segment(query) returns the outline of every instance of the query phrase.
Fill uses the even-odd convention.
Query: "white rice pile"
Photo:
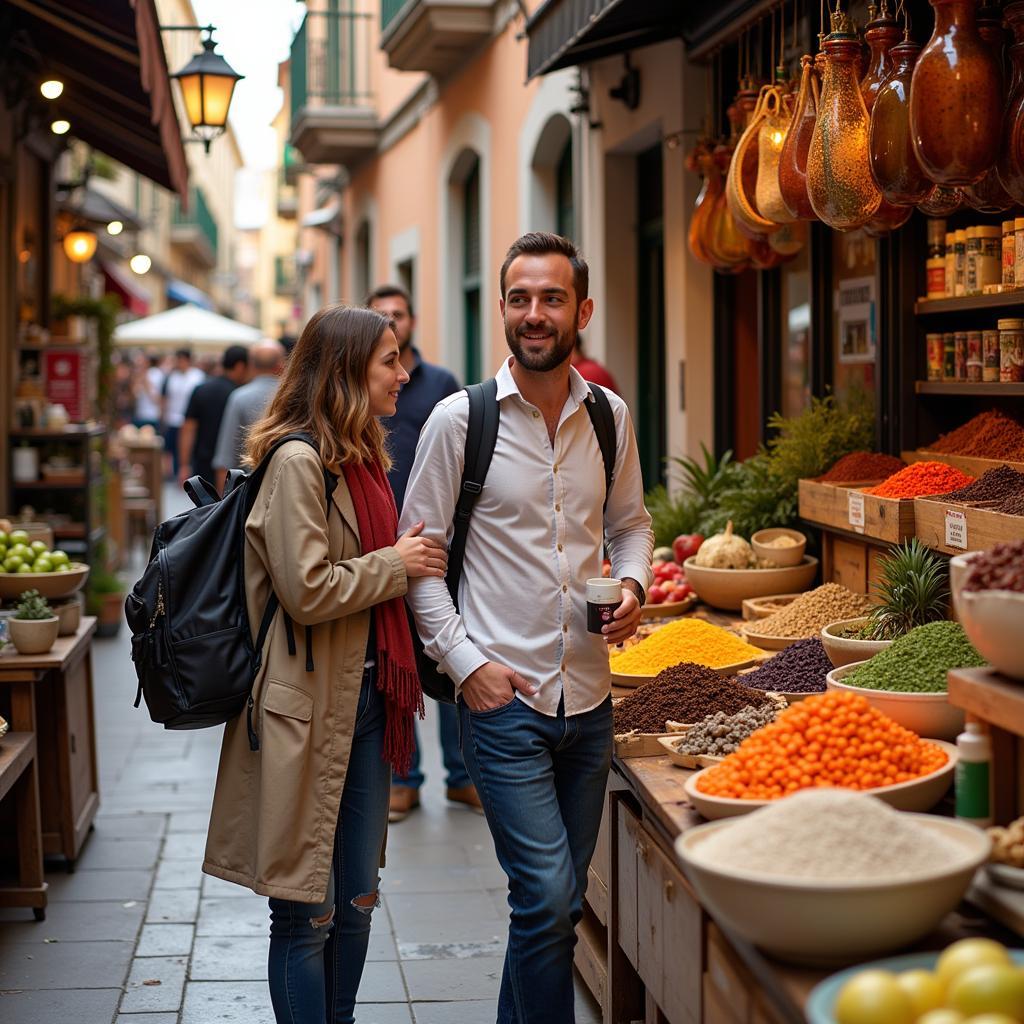
[[[801,791],[742,817],[719,830],[693,849],[693,858],[712,866],[779,878],[803,878],[840,881],[877,880],[925,874],[963,862],[965,850],[953,840],[921,826],[915,819],[906,817],[877,798],[861,793],[836,788]]]

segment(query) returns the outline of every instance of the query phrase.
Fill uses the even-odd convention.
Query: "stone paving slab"
[[[215,898],[201,900],[197,930],[197,936],[257,936],[269,940],[269,910],[265,899],[250,893],[248,899],[233,899]]]
[[[187,957],[142,957],[134,960],[120,1009],[122,1013],[164,1012],[177,1012],[181,1005],[187,967]]]
[[[119,870],[77,870],[72,875],[61,871],[47,871],[46,878],[49,884],[48,897],[50,903],[65,901],[85,901],[89,902],[119,900],[144,900],[148,897],[154,875],[153,871],[134,869]]]
[[[147,923],[193,923],[198,919],[200,892],[197,888],[193,889],[162,890],[154,891],[149,901],[146,919]]]
[[[196,937],[194,945],[189,976],[191,981],[266,981],[269,943],[267,936],[259,937],[252,936],[242,937],[219,936],[215,937]]]
[[[94,835],[84,847],[76,866],[77,870],[99,869],[106,870],[137,869],[155,869],[160,852],[161,839],[117,838],[108,838],[102,835]]]
[[[197,865],[201,865],[205,850],[206,840],[206,832],[176,833],[168,835],[164,841],[161,853],[162,858],[166,860],[186,860]]]
[[[106,902],[60,902],[48,904],[45,922],[36,922],[24,909],[6,908],[0,911],[0,944],[12,942],[43,943],[48,940],[63,942],[120,940],[134,943],[138,935],[146,905],[141,901],[110,901]]]
[[[136,957],[179,956],[188,956],[192,950],[194,935],[194,925],[190,923],[180,924],[145,924],[135,952]]]
[[[105,1024],[113,1019],[122,991],[119,987],[107,989],[55,990],[25,991],[0,993],[0,1019],[6,1024],[53,1024],[71,1019],[81,1024]],[[152,1024],[147,1019],[143,1024]]]
[[[92,845],[92,840],[101,838],[128,839],[134,838],[161,839],[167,830],[168,815],[164,813],[140,813],[116,815],[105,813],[101,811],[94,820],[94,835],[84,850]]]
[[[186,987],[180,1024],[276,1024],[266,983],[262,981],[256,982],[190,982]]]
[[[385,900],[398,942],[422,943],[447,938],[457,941],[472,942],[489,941],[503,936],[507,928],[506,919],[499,917],[486,893],[479,891],[462,892],[455,898],[449,893],[395,894],[385,891]],[[440,934],[442,921],[444,935]]]
[[[494,958],[408,961],[402,963],[402,969],[412,1001],[497,1000],[503,966],[503,958]]]
[[[34,944],[22,943],[3,946],[0,958],[0,990],[23,989],[62,989],[117,988],[123,984],[133,952],[133,943],[121,941],[48,943]]]
[[[178,1013],[147,1013],[143,1014],[135,1013],[132,1014],[126,1013],[119,1014],[116,1020],[116,1024],[177,1024],[178,1020]]]

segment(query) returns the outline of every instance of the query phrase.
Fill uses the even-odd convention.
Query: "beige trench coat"
[[[226,724],[203,868],[204,872],[249,887],[259,894],[309,903],[325,901],[336,827],[351,745],[373,605],[407,593],[405,565],[393,546],[362,555],[354,506],[343,476],[338,480],[328,517],[321,461],[313,449],[302,442],[289,442],[274,454],[246,527],[244,586],[254,638],[272,585],[281,605],[270,628],[254,692],[254,725],[259,736],[260,750],[250,751],[245,713]],[[283,608],[293,619],[296,653],[289,656]],[[313,672],[307,672],[306,625],[312,625]]]

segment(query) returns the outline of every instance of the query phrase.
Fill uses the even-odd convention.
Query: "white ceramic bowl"
[[[851,663],[835,669],[826,676],[827,689],[856,693],[864,696],[873,707],[906,728],[920,736],[953,741],[964,728],[964,711],[949,704],[947,693],[909,693],[863,688],[844,683],[842,679],[865,662]]]
[[[779,567],[788,567],[797,565],[802,561],[806,547],[806,536],[799,531],[786,528],[772,528],[758,531],[751,536],[751,546],[758,558],[772,560]],[[768,542],[783,536],[792,538],[796,543],[790,546],[780,548],[769,546]]]
[[[1005,675],[1018,680],[1024,680],[1024,643],[1020,640],[1024,630],[1024,594],[1000,590],[984,591],[962,591],[959,601],[961,623],[968,638],[983,658]]]
[[[771,954],[785,960],[816,966],[830,966],[879,954],[908,945],[928,933],[960,902],[977,868],[987,860],[992,842],[983,831],[955,820],[931,815],[915,815],[917,823],[956,844],[964,854],[951,864],[924,875],[895,878],[890,881],[820,881],[801,878],[777,879],[726,869],[701,858],[701,845],[717,832],[732,826],[732,821],[719,821],[689,829],[676,840],[676,851],[700,899],[719,923]]]
[[[905,782],[874,788],[868,792],[900,811],[924,812],[934,807],[944,796],[952,784],[958,755],[956,748],[953,744],[939,740],[930,740],[947,754],[947,762],[930,774]],[[685,780],[684,789],[688,798],[702,816],[711,820],[738,816],[749,813],[773,801],[719,797],[706,794],[697,786],[702,773],[698,772]]]
[[[800,564],[784,568],[739,570],[706,568],[695,565],[695,555],[684,562],[684,570],[688,581],[702,601],[714,607],[726,610],[740,610],[743,600],[775,594],[803,592],[808,589],[814,581],[818,571],[818,559],[806,555]]]
[[[957,620],[962,622],[960,599],[962,589],[970,573],[969,560],[981,552],[977,550],[960,555],[953,556],[949,562],[949,585],[954,613]]]
[[[867,616],[830,623],[821,630],[821,639],[827,655],[835,667],[868,660],[891,644],[891,640],[874,641],[848,638],[836,634],[850,627],[862,628],[868,621]]]

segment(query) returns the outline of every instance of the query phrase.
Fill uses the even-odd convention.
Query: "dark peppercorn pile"
[[[998,502],[1014,496],[1024,494],[1024,474],[1004,465],[987,471],[973,483],[959,489],[940,496],[937,500],[956,502]]]
[[[647,733],[664,733],[666,720],[694,723],[717,711],[733,714],[748,706],[760,707],[771,701],[765,695],[752,692],[734,679],[721,676],[712,670],[693,663],[683,663],[663,670],[649,683],[637,689],[614,708],[614,730],[616,734],[635,730]]]
[[[752,672],[740,677],[742,684],[761,690],[793,693],[822,692],[826,690],[826,676],[833,666],[820,639],[813,638],[800,641],[786,648]]]

